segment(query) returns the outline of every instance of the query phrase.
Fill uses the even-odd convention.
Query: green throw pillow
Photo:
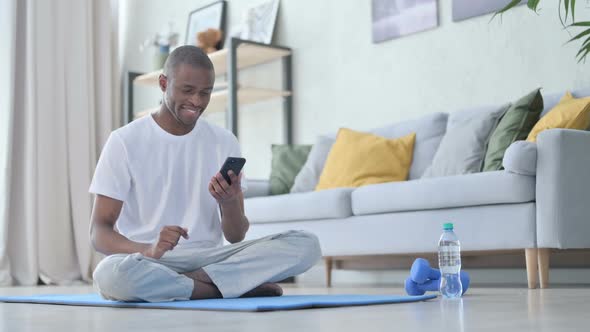
[[[543,109],[543,99],[540,92],[540,87],[513,103],[500,121],[490,137],[486,154],[484,160],[483,171],[494,171],[503,169],[502,162],[505,151],[513,142],[526,139],[533,127],[537,122]]]
[[[311,149],[311,145],[288,145],[272,145],[272,157],[270,181],[270,191],[271,195],[285,194],[289,192],[294,183],[295,178],[305,163]]]

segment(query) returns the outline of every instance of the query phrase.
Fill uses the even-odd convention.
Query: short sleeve
[[[95,171],[89,190],[90,193],[104,195],[124,202],[129,192],[131,185],[131,178],[126,150],[120,137],[114,131],[109,137],[102,151],[98,162]]]

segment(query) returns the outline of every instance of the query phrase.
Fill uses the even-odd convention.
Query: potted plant
[[[169,21],[167,28],[166,28],[160,32],[155,34],[154,37],[146,39],[140,46],[140,52],[144,52],[143,51],[150,46],[155,47],[155,52],[153,62],[154,69],[158,70],[162,68],[172,48],[177,45],[179,33],[173,32],[173,23]]]
[[[564,28],[568,29],[575,28],[585,28],[566,42],[569,42],[567,43],[585,38],[576,56],[578,58],[578,62],[585,61],[586,57],[590,52],[590,21],[583,21],[575,22],[575,8],[576,0],[559,0],[558,13],[561,22]],[[495,13],[492,19],[498,14],[502,14],[518,5],[523,0],[513,0],[502,9]],[[537,13],[540,0],[528,0],[527,3],[528,8]],[[571,19],[571,23],[567,25],[568,19]]]

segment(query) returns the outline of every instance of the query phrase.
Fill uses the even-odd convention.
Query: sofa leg
[[[328,288],[331,287],[332,275],[333,261],[332,257],[325,257],[325,261],[326,277],[326,284]]]
[[[526,248],[525,251],[526,267],[527,273],[528,289],[534,289],[537,287],[538,279],[538,257],[537,248]]]
[[[549,280],[549,270],[550,252],[550,248],[538,248],[538,262],[539,268],[540,284],[540,288],[545,289],[543,288],[548,288]]]

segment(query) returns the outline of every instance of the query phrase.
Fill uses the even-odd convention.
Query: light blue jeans
[[[123,301],[137,301],[158,302],[190,299],[194,286],[194,280],[180,273],[190,272],[203,268],[217,287],[224,298],[238,297],[265,282],[277,282],[306,271],[322,257],[318,239],[315,235],[302,231],[288,231],[258,239],[212,248],[186,248],[178,247],[158,259],[146,257],[139,253],[111,255],[102,260],[95,270],[93,276],[95,286],[104,299]]]

